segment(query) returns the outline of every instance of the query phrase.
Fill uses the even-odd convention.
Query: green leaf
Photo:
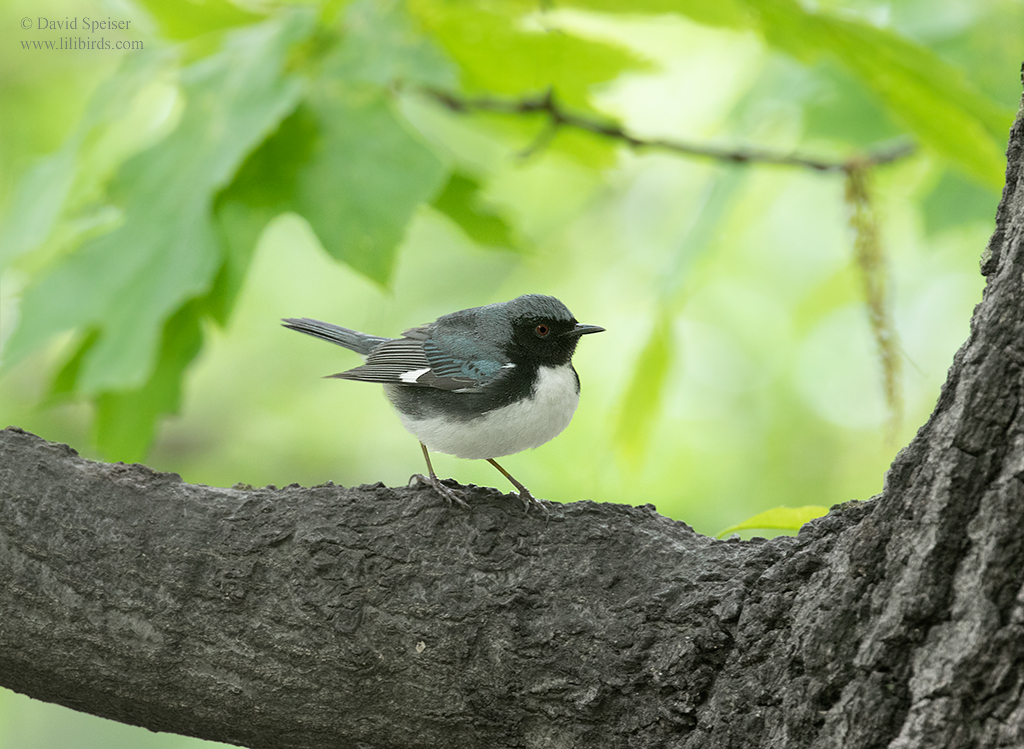
[[[495,208],[489,205],[482,196],[480,183],[467,173],[455,172],[450,177],[443,190],[434,198],[433,207],[451,219],[474,241],[485,246],[497,246],[511,248],[515,244],[512,230]]]
[[[18,184],[8,213],[0,230],[0,271],[13,260],[43,244],[57,222],[70,192],[74,176],[75,150],[65,148],[37,163]]]
[[[12,365],[57,332],[74,328],[98,328],[99,337],[82,362],[77,385],[85,392],[99,393],[143,386],[152,373],[165,320],[190,299],[206,294],[223,262],[210,209],[215,193],[230,181],[243,158],[295,107],[302,84],[285,70],[289,47],[310,33],[313,20],[306,13],[288,13],[278,19],[229,35],[223,51],[182,71],[182,85],[187,103],[178,127],[165,140],[127,161],[110,189],[123,206],[124,222],[116,230],[86,243],[24,295],[22,323],[9,341],[7,354]]]
[[[481,91],[491,94],[518,96],[553,89],[560,101],[574,108],[591,110],[590,97],[596,84],[609,82],[628,70],[646,69],[648,65],[627,50],[604,43],[582,39],[560,28],[548,29],[543,26],[543,20],[530,24],[525,16],[537,12],[538,4],[513,2],[482,5],[445,0],[413,0],[410,4],[411,12],[437,39],[461,68],[463,86],[470,91]]]
[[[307,105],[300,103],[295,110],[280,122],[275,132],[268,136],[248,157],[238,170],[232,182],[218,197],[218,201],[237,201],[253,207],[276,209],[279,213],[290,210],[292,198],[297,188],[300,169],[312,160],[320,137],[318,117]]]
[[[42,246],[56,233],[61,221],[71,214],[73,224],[62,227],[65,241],[71,242],[78,232],[94,223],[84,215],[96,211],[95,198],[118,167],[139,149],[139,131],[148,131],[146,117],[133,116],[142,99],[155,88],[166,87],[160,80],[174,59],[173,55],[161,52],[154,54],[128,55],[115,74],[98,87],[82,117],[59,150],[36,163],[20,181],[0,228],[0,271],[17,258]]]
[[[58,372],[53,381],[49,392],[48,399],[51,403],[58,402],[74,394],[81,365],[85,355],[96,342],[98,338],[98,331],[92,330],[86,333],[75,350]]]
[[[757,93],[771,98],[773,89],[778,96],[792,98],[794,87],[802,84],[811,90],[804,100],[805,135],[811,139],[824,138],[844,143],[853,148],[862,148],[898,138],[905,133],[905,128],[894,120],[890,113],[860,79],[832,60],[826,60],[809,68],[796,65],[787,60],[785,65],[772,65],[768,68],[788,69],[785,73],[763,76],[754,86],[750,98],[755,100]]]
[[[829,508],[824,506],[809,505],[798,507],[790,507],[780,506],[755,515],[740,523],[724,529],[717,534],[716,538],[723,538],[734,533],[745,530],[772,530],[795,531],[811,520],[825,515],[829,512]]]
[[[228,199],[218,203],[215,217],[218,233],[224,253],[224,261],[215,278],[209,293],[204,297],[205,309],[219,325],[225,326],[241,291],[259,239],[266,227],[281,211],[264,207],[254,207],[236,200]]]
[[[391,0],[357,0],[347,9],[344,20],[344,40],[338,51],[326,64],[328,74],[352,82],[371,83],[381,87],[387,87],[412,83],[448,88],[453,87],[457,79],[455,68],[431,38],[422,34],[409,14],[405,4]]]
[[[299,170],[312,156],[318,135],[316,118],[308,108],[300,104],[293,113],[283,120],[275,133],[268,137],[243,163],[231,184],[217,196],[214,212],[224,254],[224,262],[207,297],[207,310],[223,326],[241,289],[259,238],[268,223],[281,213],[292,210],[292,197],[296,188]]]
[[[325,83],[310,97],[309,106],[317,121],[319,136],[312,159],[299,169],[292,205],[309,222],[328,253],[381,285],[387,285],[393,270],[397,249],[418,206],[432,199],[442,185],[447,171],[437,156],[406,128],[393,112],[383,92],[371,86],[329,87]]]
[[[638,470],[645,452],[650,433],[658,413],[664,387],[672,360],[673,347],[671,318],[666,309],[662,309],[659,313],[653,330],[639,358],[632,378],[623,400],[616,430],[616,443],[620,453]]]
[[[244,274],[247,255],[265,223],[282,211],[296,211],[308,221],[328,253],[381,285],[388,284],[399,245],[418,207],[435,196],[448,170],[393,111],[386,89],[368,81],[388,79],[391,71],[423,65],[418,75],[441,75],[441,61],[432,56],[437,54],[407,28],[408,19],[375,4],[356,3],[345,20],[350,30],[341,46],[323,61],[321,76],[313,83],[306,99],[247,160],[219,201],[218,213],[232,260],[217,279],[224,282],[225,301]],[[364,36],[380,33],[380,43],[375,49]],[[395,66],[388,68],[388,51]],[[437,64],[431,73],[430,60]]]
[[[749,13],[746,0],[635,0],[626,4],[620,0],[565,0],[559,5],[581,8],[613,14],[655,14],[678,13],[704,25],[732,28],[746,28],[750,23]]]
[[[157,361],[146,382],[139,388],[100,393],[96,400],[95,434],[98,448],[109,459],[129,462],[140,460],[144,457],[154,437],[157,424],[161,416],[179,412],[181,396],[181,383],[184,372],[201,348],[203,339],[201,325],[202,303],[194,302],[184,306],[167,321],[164,327]]]
[[[968,174],[983,184],[993,187],[1001,186],[1005,169],[1004,140],[1013,116],[1011,110],[1001,108],[971,86],[960,72],[929,51],[890,32],[857,22],[809,14],[794,3],[786,5],[785,19],[793,22],[794,29],[799,29],[799,41],[789,45],[793,53],[814,56],[825,54],[834,56],[863,81],[922,142],[956,163]],[[787,42],[793,37],[787,33],[781,40]],[[770,42],[774,35],[766,30]]]
[[[177,40],[189,39],[207,33],[237,26],[249,25],[261,20],[263,16],[255,14],[227,0],[188,0],[184,2],[169,3],[162,0],[135,0],[145,8],[159,25],[162,36]]]

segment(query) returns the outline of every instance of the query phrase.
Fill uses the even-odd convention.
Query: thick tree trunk
[[[259,747],[1024,747],[1024,170],[1024,124],[1019,117],[1011,136],[1007,185],[984,269],[989,283],[933,415],[893,465],[880,499],[840,506],[793,538],[746,542],[710,540],[645,508],[580,503],[525,517],[517,498],[473,489],[469,512],[448,506],[428,489],[322,487],[246,490],[192,486],[141,466],[96,464],[14,428],[0,432],[0,684],[36,697],[135,725]]]

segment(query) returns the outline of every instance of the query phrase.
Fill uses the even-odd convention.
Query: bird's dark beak
[[[586,334],[601,332],[606,330],[602,327],[594,325],[576,324],[574,328],[566,333],[568,335],[577,337]]]

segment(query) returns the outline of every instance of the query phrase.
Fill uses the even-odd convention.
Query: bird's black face
[[[578,343],[580,335],[603,331],[601,327],[578,324],[575,318],[530,317],[513,320],[512,356],[513,360],[518,359],[540,366],[557,366],[569,363]]]

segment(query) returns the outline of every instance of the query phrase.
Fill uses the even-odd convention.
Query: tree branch
[[[504,114],[542,114],[547,118],[548,126],[538,137],[537,141],[526,150],[527,155],[539,150],[561,128],[566,127],[583,131],[617,141],[636,149],[658,149],[689,156],[737,164],[759,164],[805,168],[817,171],[849,173],[854,170],[889,164],[910,156],[916,151],[916,145],[903,139],[869,148],[864,152],[845,159],[829,159],[798,153],[787,153],[749,147],[728,148],[710,145],[701,145],[666,139],[648,139],[635,136],[611,121],[592,118],[567,110],[557,100],[552,89],[535,96],[527,96],[517,99],[500,99],[489,97],[466,98],[436,88],[425,88],[426,94],[453,112],[490,112]]]
[[[871,510],[862,505],[829,518],[801,540],[784,538],[765,543],[715,542],[646,508],[580,503],[557,507],[546,517],[525,516],[518,498],[488,489],[471,490],[472,511],[453,509],[428,489],[328,486],[244,491],[193,486],[141,466],[96,464],[14,428],[1,432],[0,549],[0,670],[5,687],[128,723],[256,747],[419,747],[537,745],[545,735],[560,745],[609,746],[635,732],[658,741],[696,727],[699,705],[712,689],[735,646],[736,625],[750,586],[768,569],[798,558],[825,564],[823,532],[849,526]],[[779,591],[766,595],[772,606],[783,606]]]

